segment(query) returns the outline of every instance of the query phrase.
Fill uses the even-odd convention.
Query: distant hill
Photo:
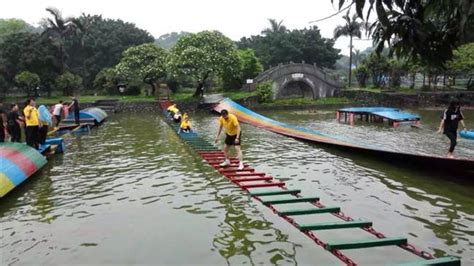
[[[187,35],[191,33],[187,32],[184,32],[182,31],[178,33],[177,32],[173,32],[162,35],[159,38],[155,39],[155,43],[159,46],[165,49],[171,49],[177,42],[181,37]]]

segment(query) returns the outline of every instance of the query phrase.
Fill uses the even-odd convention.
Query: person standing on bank
[[[61,120],[62,111],[64,107],[63,102],[61,99],[55,106],[54,104],[53,115],[55,118],[56,125],[54,126],[58,127]]]
[[[0,102],[0,142],[5,142],[5,138],[7,137],[6,133],[7,123],[7,118],[6,113],[3,109],[3,103]]]
[[[229,147],[234,146],[236,150],[239,163],[238,169],[241,170],[244,168],[243,161],[243,157],[240,144],[241,144],[241,130],[240,125],[236,116],[232,114],[229,114],[227,110],[223,109],[221,112],[221,116],[219,119],[219,127],[217,135],[214,143],[218,143],[220,134],[221,134],[223,128],[224,128],[226,136],[224,144],[224,148],[225,158],[224,162],[219,165],[223,167],[230,165],[229,154]]]
[[[459,121],[463,126],[466,131],[466,127],[464,121],[463,122],[464,117],[460,109],[460,103],[457,101],[451,101],[448,107],[443,114],[442,119],[440,123],[438,133],[443,133],[449,138],[450,142],[450,146],[447,155],[448,158],[454,158],[453,153],[455,147],[457,143],[457,136],[458,132],[457,132]]]
[[[36,149],[40,148],[39,147],[39,129],[42,125],[39,119],[39,114],[37,109],[36,108],[36,104],[34,99],[30,99],[27,101],[28,105],[24,108],[23,112],[25,116],[26,128],[25,126],[26,144]]]
[[[7,116],[7,130],[11,137],[11,142],[21,142],[21,122],[20,117],[18,112],[19,108],[17,104],[12,104],[11,107],[10,111]]]
[[[79,125],[80,123],[80,109],[78,101],[76,98],[77,97],[72,97],[72,102],[69,106],[68,108],[70,109],[72,106],[74,114],[75,124]]]

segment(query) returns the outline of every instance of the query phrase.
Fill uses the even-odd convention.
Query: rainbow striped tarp
[[[10,191],[23,182],[44,166],[47,162],[46,158],[43,155],[33,148],[25,144],[19,143],[0,143],[0,197],[5,196]]]
[[[359,154],[366,154],[389,162],[398,161],[416,166],[421,166],[440,169],[445,171],[458,170],[471,174],[474,173],[474,159],[455,158],[455,159],[424,154],[417,154],[394,151],[381,147],[364,143],[360,140],[352,140],[346,137],[327,134],[311,129],[292,125],[271,119],[250,110],[229,99],[224,99],[218,105],[214,107],[215,111],[219,112],[223,109],[227,110],[238,117],[239,121],[261,128],[283,135],[307,141],[320,143],[329,145],[347,150],[355,151]],[[474,181],[472,178],[466,178],[472,181]]]

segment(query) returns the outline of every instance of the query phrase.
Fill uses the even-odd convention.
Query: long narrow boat
[[[105,111],[97,107],[90,107],[92,108],[87,108],[80,111],[79,116],[80,123],[92,123],[96,125],[98,125],[102,123],[107,119],[108,115]],[[69,113],[69,115],[61,122],[65,124],[75,123],[74,117],[74,113]]]
[[[30,177],[47,163],[46,157],[42,155],[39,151],[25,144],[19,143],[2,143],[0,146],[0,198],[4,196],[13,189],[22,183]]]
[[[237,116],[239,121],[280,134],[302,140],[336,147],[346,151],[354,151],[360,154],[366,154],[385,161],[394,162],[398,162],[407,165],[413,165],[417,167],[423,167],[426,169],[435,169],[443,171],[455,171],[467,174],[458,176],[466,180],[474,181],[473,177],[474,173],[474,160],[458,158],[453,159],[444,157],[391,151],[383,148],[375,147],[365,144],[360,141],[354,141],[344,137],[326,134],[319,131],[292,125],[271,119],[250,110],[229,99],[225,99],[213,108],[219,113],[222,109],[226,109],[231,113]]]
[[[224,159],[224,153],[197,133],[179,133],[180,138],[191,146],[207,163],[256,200],[260,202],[311,239],[318,245],[327,250],[347,265],[358,265],[355,261],[342,252],[349,249],[371,248],[376,247],[397,246],[422,258],[408,264],[411,265],[460,265],[460,259],[455,257],[444,257],[438,258],[409,244],[407,238],[401,237],[388,237],[380,232],[375,230],[371,221],[356,220],[344,214],[338,206],[325,206],[317,196],[301,196],[301,189],[287,189],[285,183],[263,173],[258,172],[249,165],[245,165],[244,169],[237,170],[238,161],[232,157],[230,166],[224,168],[219,165]],[[329,230],[336,231],[340,234],[345,234],[337,229],[360,228],[370,234],[370,238],[355,241],[349,239],[345,241],[333,242],[325,242],[318,237],[316,232],[323,230]],[[333,221],[313,223],[298,223],[294,216],[319,215],[330,214],[339,219],[338,223]],[[179,125],[172,122],[166,110],[172,103],[168,101],[160,101],[160,106],[170,126],[177,132]],[[303,204],[308,204],[306,208],[281,209],[277,206],[285,205]],[[276,199],[271,196],[283,196]]]

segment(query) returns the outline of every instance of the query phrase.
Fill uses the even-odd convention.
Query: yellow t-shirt
[[[27,126],[39,126],[39,115],[38,110],[34,107],[28,105],[24,108],[23,112],[25,116],[26,127]],[[30,115],[30,110],[32,110],[31,113]]]
[[[181,130],[182,129],[191,128],[191,122],[183,120],[180,125]]]
[[[219,124],[223,127],[227,135],[233,136],[237,134],[237,129],[239,125],[239,124],[238,120],[236,116],[232,114],[228,114],[228,116],[227,120],[225,119],[221,116],[219,120]]]

